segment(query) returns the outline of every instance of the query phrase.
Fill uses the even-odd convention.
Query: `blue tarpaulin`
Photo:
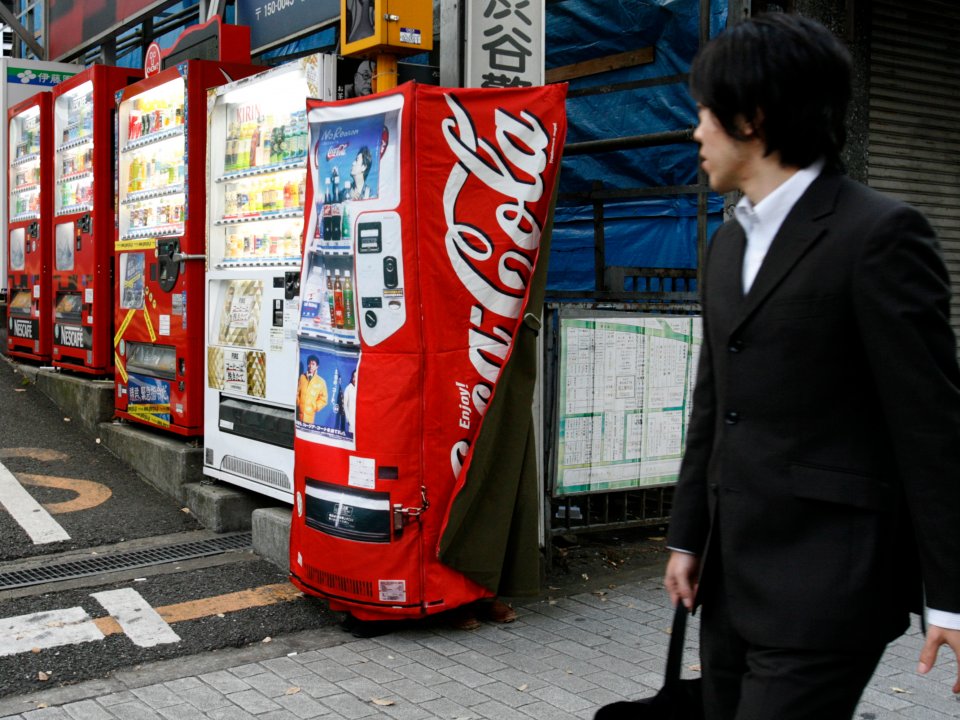
[[[699,0],[562,0],[546,4],[546,65],[549,69],[653,47],[653,62],[572,79],[567,102],[569,143],[620,138],[687,129],[696,126],[696,105],[687,92],[686,73],[699,45]],[[548,290],[595,290],[593,260],[594,234],[592,205],[568,197],[594,189],[619,190],[690,185],[697,183],[697,151],[695,143],[687,142],[647,148],[564,157],[560,181],[561,198],[556,211],[548,278]],[[660,268],[696,268],[696,195],[673,196],[607,201],[604,206],[604,241],[606,265]],[[726,1],[711,0],[711,36],[726,24]],[[720,222],[723,201],[714,195],[708,204],[710,234]]]

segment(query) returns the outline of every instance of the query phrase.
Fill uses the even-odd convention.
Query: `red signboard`
[[[145,77],[151,77],[159,73],[162,68],[161,59],[162,61],[162,52],[159,43],[155,41],[148,46],[145,54],[144,67],[144,73]]]

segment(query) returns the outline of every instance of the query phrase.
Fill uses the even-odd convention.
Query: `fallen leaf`
[[[217,613],[217,615],[215,615],[219,618],[224,618],[225,616],[225,614],[223,613]]]
[[[662,536],[652,536],[648,538],[650,539],[648,540],[655,541],[664,541],[666,537]]]
[[[65,417],[63,418],[64,422],[71,422],[71,418],[67,417]]]
[[[287,688],[285,692],[285,695],[291,695],[299,693],[301,690],[301,688],[296,686],[292,686],[292,687]]]
[[[582,573],[582,578],[585,580],[589,580],[589,575],[586,573]]]
[[[557,604],[557,600],[553,599],[550,599],[548,602],[549,605],[555,605]]]
[[[700,664],[693,664],[688,666],[689,670],[693,671],[694,672],[701,672],[702,669]]]
[[[894,693],[901,694],[912,694],[912,692],[898,687],[891,687],[891,689]]]
[[[95,444],[101,444],[101,440],[100,438],[96,438],[95,442],[97,443]]]
[[[269,637],[265,637],[262,641],[262,643],[268,643],[272,642],[272,638],[268,636]]]
[[[548,586],[548,589],[552,591],[556,590],[560,590],[562,588],[555,586]]]
[[[46,703],[41,702],[36,704],[36,708],[39,709],[44,709],[48,707],[48,704]]]
[[[600,591],[594,591],[592,594],[596,596],[601,597],[605,596],[607,594],[606,591],[598,590]]]
[[[516,688],[518,691],[523,692],[527,690],[529,686],[526,682]]]
[[[391,706],[395,704],[394,700],[379,698],[372,698],[371,702],[379,706]]]
[[[287,657],[291,657],[299,655],[297,651],[294,651],[287,654]]]
[[[33,647],[31,650],[31,652],[35,654],[39,654],[41,652],[41,648],[39,647]]]
[[[23,388],[15,388],[15,392],[25,392],[27,391]]]
[[[187,507],[183,507],[182,509],[181,507],[181,512],[188,514],[191,512],[189,508]]]
[[[49,675],[46,673],[42,671],[41,670],[38,674],[37,679],[40,681],[46,681],[49,679]]]

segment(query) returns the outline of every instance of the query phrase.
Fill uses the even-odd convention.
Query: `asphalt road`
[[[213,538],[180,503],[151,487],[136,472],[95,441],[96,437],[68,419],[4,358],[0,360],[0,697],[106,676],[109,672],[155,661],[259,643],[286,634],[333,625],[341,619],[322,602],[297,593],[282,572],[245,547],[205,556],[112,571],[109,562],[133,551],[161,551]],[[106,562],[104,572],[61,580],[55,571],[68,562],[93,559]],[[40,569],[54,578],[37,584],[12,586],[10,578],[19,578],[25,570]],[[55,539],[36,530],[37,517],[41,528],[56,530]]]

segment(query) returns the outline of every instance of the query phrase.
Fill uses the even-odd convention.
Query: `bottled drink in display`
[[[334,279],[333,272],[330,268],[326,268],[326,294],[327,316],[328,324],[331,328],[335,327],[335,323],[334,319],[335,315],[334,286]]]
[[[344,327],[344,304],[343,287],[340,275],[340,271],[336,269],[334,281],[334,326],[339,329]]]
[[[324,204],[329,204],[332,202],[331,187],[331,180],[329,177],[324,180]]]
[[[257,154],[260,147],[260,122],[251,123],[253,126],[250,139],[249,162],[249,167],[255,167],[263,163],[262,159]]]
[[[341,228],[340,239],[342,243],[349,244],[351,236],[351,223],[347,203],[341,205],[342,209]]]
[[[336,203],[341,202],[340,188],[339,173],[336,167],[331,169],[332,191],[331,202]]]
[[[345,270],[345,276],[343,282],[343,314],[344,321],[343,325],[344,329],[351,330],[355,329],[355,320],[353,303],[354,295],[350,270]]]

